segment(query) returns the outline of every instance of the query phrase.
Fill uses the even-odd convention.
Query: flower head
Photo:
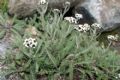
[[[120,79],[120,75],[119,73],[116,77],[116,79]]]
[[[60,10],[58,9],[53,9],[54,12],[59,13],[60,13]]]
[[[63,19],[71,23],[77,24],[77,19],[76,19],[73,17],[66,17]]]
[[[83,30],[88,31],[90,30],[90,25],[86,23],[83,25]]]
[[[90,25],[86,23],[82,25],[81,24],[74,28],[77,30],[81,32],[86,32],[90,30]]]
[[[24,40],[24,41],[23,45],[28,48],[35,48],[37,46],[37,42],[35,38],[30,38],[32,37],[29,38]]]
[[[108,40],[113,40],[117,41],[119,36],[117,34],[115,35],[109,35],[107,36]]]
[[[93,23],[91,26],[94,28],[99,29],[103,28],[102,27],[101,25],[97,23]]]
[[[65,5],[69,6],[70,4],[71,3],[67,1],[66,0]]]
[[[45,0],[40,0],[39,3],[41,5],[43,5],[47,3],[47,1]]]
[[[83,15],[81,14],[76,13],[75,16],[76,19],[82,19],[83,17]]]
[[[83,31],[82,27],[84,26],[80,24],[81,25],[76,25],[75,28],[77,31],[82,32]]]

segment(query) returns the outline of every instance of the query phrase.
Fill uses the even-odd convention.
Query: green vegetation
[[[3,70],[7,76],[13,74],[17,74],[21,79],[22,80],[35,80],[39,79],[54,80],[116,80],[116,76],[119,74],[120,66],[120,55],[117,54],[113,51],[112,51],[108,48],[101,47],[96,39],[98,35],[95,35],[96,31],[92,31],[88,33],[82,33],[74,29],[74,25],[70,24],[62,19],[63,19],[63,14],[59,15],[55,12],[54,11],[52,15],[44,15],[43,13],[39,13],[43,15],[42,16],[38,16],[36,15],[32,18],[23,20],[19,20],[15,18],[10,19],[6,14],[1,14],[0,24],[5,25],[9,23],[10,24],[11,23],[12,27],[9,29],[12,36],[12,40],[11,47],[6,53],[5,59],[3,59],[4,64],[6,64],[8,68],[5,70]],[[34,48],[28,48],[23,45],[25,39],[30,37],[35,38],[37,39],[38,45]],[[28,31],[25,29],[32,29],[33,27],[37,30],[34,31],[38,34],[34,34],[32,31]],[[1,39],[3,36],[5,31],[4,32],[0,32],[0,36],[2,36]],[[2,30],[6,30],[2,28],[1,30]]]
[[[8,0],[0,0],[0,10],[5,11],[3,12],[7,11],[7,6]]]

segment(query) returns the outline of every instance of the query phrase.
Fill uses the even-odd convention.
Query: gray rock
[[[8,6],[9,10],[8,11],[10,15],[16,15],[18,17],[25,17],[31,15],[35,12],[37,6],[36,3],[37,5],[37,0],[9,0]],[[38,0],[38,1],[39,1],[40,0]]]
[[[110,31],[119,27],[120,27],[120,0],[87,0],[87,2],[81,5],[83,6],[87,9],[96,20],[96,21],[102,25],[103,27],[103,31]]]
[[[1,43],[0,41],[0,55],[3,59],[5,57],[5,53],[6,51],[9,47],[9,43],[7,42],[2,41]]]
[[[5,80],[7,79],[3,76],[0,76],[0,80]]]
[[[30,16],[31,15],[36,12],[36,9],[41,5],[39,4],[41,0],[9,0],[8,9],[10,10],[8,11],[10,15],[15,15],[16,13],[16,16],[21,18],[22,17]],[[63,9],[65,5],[64,5],[66,1],[70,2],[71,3],[70,6],[72,7],[78,5],[78,4],[83,2],[84,1],[86,0],[47,0],[48,2],[48,9],[54,8],[52,9],[56,8],[54,9],[58,8],[56,9]]]
[[[83,7],[87,9],[93,17],[95,20],[97,22],[103,26],[102,32],[103,31],[110,31],[119,27],[120,21],[120,0],[48,0],[48,9],[52,8],[63,9],[64,7],[65,2],[68,1],[71,3],[70,7],[75,7],[75,9],[78,8],[79,10],[79,7]],[[40,7],[39,1],[41,0],[9,0],[9,7],[8,5],[9,9],[9,14],[14,15],[16,14],[17,17],[24,17],[29,16],[35,13],[37,8]]]

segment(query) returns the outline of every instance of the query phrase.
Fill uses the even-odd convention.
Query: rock
[[[7,79],[3,76],[0,76],[0,80],[5,80]]]
[[[35,11],[37,6],[36,3],[37,5],[37,0],[9,0],[8,7],[9,11],[8,9],[8,13],[11,15],[15,15],[20,18],[32,15]],[[38,1],[39,1],[40,0],[38,0]]]
[[[81,4],[85,2],[85,0],[48,0],[48,8],[62,9],[66,8],[65,7],[66,2],[70,2],[70,7],[73,8],[71,7],[76,7],[76,6]]]
[[[59,9],[63,9],[65,6],[65,2],[68,1],[71,3],[70,7],[73,8],[75,7],[75,10],[73,9],[74,14],[77,9],[78,13],[81,13],[82,12],[81,7],[85,8],[86,9],[84,21],[82,22],[85,22],[87,18],[87,22],[91,23],[93,22],[97,22],[103,26],[102,32],[105,31],[110,31],[119,27],[120,21],[120,0],[48,0],[48,9],[55,8]],[[14,15],[16,14],[17,17],[24,17],[29,16],[33,14],[38,10],[36,10],[39,6],[40,8],[40,4],[39,4],[41,0],[9,0],[9,8],[8,6],[9,10],[9,14]],[[86,16],[89,14],[91,14],[91,17],[89,18]]]
[[[40,3],[41,0],[9,0],[8,7],[9,10],[8,11],[10,15],[16,15],[16,16],[21,18],[22,17],[30,16],[31,15],[35,13],[37,8],[40,7],[41,4]],[[70,7],[73,7],[83,2],[84,1],[86,0],[48,0],[48,9],[54,8],[52,9],[56,8],[54,9],[58,8],[56,9],[63,9],[65,7],[65,3],[66,1],[70,2]]]
[[[9,47],[9,43],[7,42],[1,41],[0,44],[0,57],[4,58],[5,57],[5,53],[6,51]]]
[[[96,22],[100,23],[103,27],[103,31],[110,31],[119,27],[120,25],[120,0],[87,0],[89,1],[81,5],[83,6],[87,9],[96,20]]]
[[[6,67],[2,61],[0,61],[0,80],[8,80],[4,77],[6,76],[4,70],[6,69],[7,71],[7,65]]]

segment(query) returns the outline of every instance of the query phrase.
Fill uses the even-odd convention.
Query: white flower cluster
[[[116,79],[120,79],[120,75],[119,73],[116,77]]]
[[[41,5],[47,4],[47,1],[45,0],[40,0],[39,3]]]
[[[83,17],[83,15],[78,13],[76,13],[75,16],[76,19],[82,19]]]
[[[58,9],[53,9],[54,12],[60,13],[60,10]]]
[[[107,38],[109,40],[113,40],[117,41],[119,37],[117,34],[115,35],[108,35]]]
[[[77,19],[73,17],[65,17],[64,20],[68,21],[68,22],[73,24],[77,24]]]
[[[86,32],[90,30],[90,25],[86,23],[82,25],[81,24],[75,27],[75,29],[81,32]]]
[[[93,23],[91,26],[94,28],[99,29],[103,28],[102,27],[101,25],[97,23]]]
[[[68,2],[67,0],[65,3],[66,6],[69,6],[70,4],[69,0]]]
[[[32,37],[29,38],[24,40],[24,41],[23,45],[28,48],[35,48],[37,46],[37,42],[35,38],[30,38]]]
[[[66,17],[63,19],[69,22],[69,23],[76,24],[78,23],[78,20],[83,18],[83,15],[81,14],[76,13],[75,15],[75,19],[74,17]]]
[[[103,28],[99,25],[101,24],[96,23],[92,23],[94,24],[90,25],[86,23],[85,24],[81,25],[83,24],[79,24],[78,26],[75,26],[75,29],[81,32],[85,32],[89,31],[89,30],[94,28],[95,29],[100,29]]]

